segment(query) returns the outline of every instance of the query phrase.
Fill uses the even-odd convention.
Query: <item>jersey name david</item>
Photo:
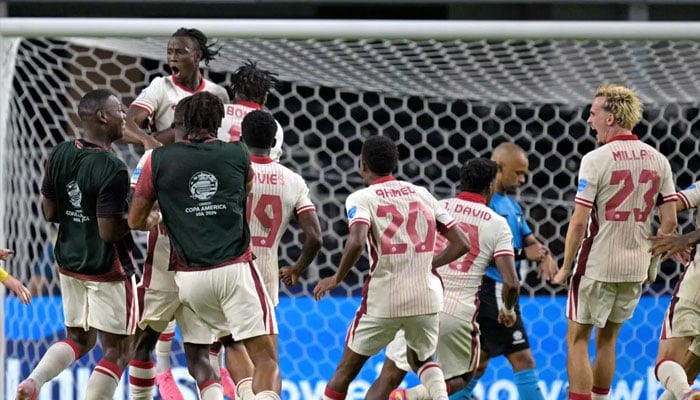
[[[694,259],[685,268],[677,285],[674,295],[681,298],[692,301],[696,304],[700,305],[700,252],[696,249]],[[684,190],[677,193],[679,200],[683,202],[686,208],[700,208],[700,182],[697,182]],[[700,227],[700,213],[696,218],[696,228]]]
[[[640,141],[633,134],[615,138],[582,158],[579,174],[578,191],[575,200],[577,205],[592,208],[587,234],[578,257],[575,273],[605,282],[641,282],[645,280],[651,260],[648,250],[651,245],[647,238],[651,233],[651,223],[655,206],[677,199],[670,164],[664,156],[652,147]]]
[[[431,267],[437,232],[436,228],[443,232],[457,225],[455,221],[426,189],[389,177],[379,178],[370,186],[347,196],[346,207],[350,227],[357,223],[369,224],[368,243],[370,269],[363,289],[363,308],[367,315],[383,318],[391,318],[436,313],[442,309],[443,291],[439,277]]]
[[[468,253],[448,265],[440,267],[438,271],[443,280],[445,291],[445,299],[443,311],[458,318],[471,320],[471,316],[465,314],[464,310],[472,309],[476,303],[478,291],[489,263],[494,259],[504,256],[514,256],[511,230],[506,219],[485,205],[483,197],[477,194],[462,192],[457,197],[442,201],[443,206],[455,219],[460,227],[468,237],[471,248]],[[444,248],[445,239],[440,237],[441,245],[436,247],[436,253]]]
[[[203,78],[199,87],[194,91],[177,83],[173,76],[157,77],[144,89],[130,105],[145,109],[147,111],[152,124],[156,132],[171,127],[174,117],[174,111],[177,104],[180,100],[197,92],[206,91],[213,93],[225,103],[229,101],[227,92],[223,87]]]
[[[220,127],[217,134],[218,139],[226,142],[239,141],[241,134],[241,127],[242,121],[248,113],[254,110],[260,110],[261,108],[259,104],[252,102],[241,101],[233,104],[224,104],[224,116]],[[281,125],[275,120],[277,129],[275,137],[276,141],[270,152],[270,158],[277,162],[280,160],[282,154],[283,138],[283,131]]]
[[[315,211],[315,207],[309,197],[309,189],[302,177],[269,158],[251,156],[251,160],[255,174],[252,189],[249,195],[247,214],[253,251],[256,257],[255,263],[260,271],[269,294],[275,305],[278,301],[279,278],[278,247],[281,239],[292,217],[306,212]]]

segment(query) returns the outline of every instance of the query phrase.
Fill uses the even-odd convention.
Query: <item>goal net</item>
[[[576,175],[581,157],[596,146],[586,122],[589,104],[596,88],[603,82],[623,84],[637,89],[645,104],[644,118],[634,132],[669,157],[679,188],[693,184],[700,161],[699,150],[700,49],[696,41],[507,40],[344,40],[220,39],[221,54],[204,72],[214,82],[230,83],[230,73],[246,59],[257,60],[262,67],[278,73],[281,81],[266,105],[286,131],[282,162],[307,180],[322,224],[324,243],[321,253],[297,288],[281,287],[279,312],[280,356],[284,399],[318,399],[341,356],[346,328],[357,306],[368,264],[364,257],[338,290],[317,303],[311,297],[317,278],[332,274],[339,262],[347,230],[344,206],[346,195],[364,185],[356,169],[362,139],[378,132],[395,140],[401,153],[397,177],[425,186],[440,199],[457,193],[459,166],[471,157],[488,156],[498,143],[513,140],[527,151],[531,165],[528,181],[517,195],[536,234],[558,258],[561,254],[576,187]],[[89,89],[112,88],[127,106],[154,77],[168,74],[165,59],[166,38],[0,38],[3,55],[0,67],[0,246],[14,248],[17,254],[6,266],[38,295],[30,307],[22,306],[12,294],[5,296],[5,398],[12,398],[18,382],[30,372],[50,344],[64,336],[59,286],[52,253],[55,229],[42,218],[40,189],[43,166],[51,147],[78,134],[77,102]],[[647,287],[639,308],[621,335],[613,398],[656,398],[660,387],[652,375],[657,341],[666,305],[680,270],[677,263],[663,263],[657,282]],[[541,281],[531,265],[524,264],[520,271],[523,286],[520,302],[546,399],[563,398],[566,384],[564,291]],[[90,370],[99,356],[99,348],[44,388],[41,399],[80,399]],[[502,358],[494,360],[475,392],[482,399],[517,399],[517,393],[509,367]],[[195,399],[195,390],[186,370],[181,348],[176,339],[173,356],[174,373],[186,398]],[[383,357],[374,357],[352,385],[348,397],[360,399],[377,374]],[[295,260],[300,251],[300,232],[294,227],[284,238],[280,251],[282,265]],[[114,149],[132,169],[143,149],[118,143]],[[145,239],[140,235],[136,257],[144,259]],[[128,399],[125,378],[116,398]],[[679,216],[684,229],[690,229],[691,217]]]

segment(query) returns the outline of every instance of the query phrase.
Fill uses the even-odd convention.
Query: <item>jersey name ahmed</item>
[[[204,143],[182,142],[155,149],[151,156],[152,181],[168,232],[175,251],[175,269],[198,269],[222,266],[250,252],[250,234],[245,212],[247,204],[247,185],[250,169],[250,156],[243,142],[226,143],[215,139]],[[204,238],[217,238],[212,241]]]
[[[56,259],[60,267],[73,274],[93,276],[106,275],[93,280],[122,280],[126,274],[120,264],[121,250],[128,251],[133,243],[130,234],[113,243],[106,243],[100,237],[97,217],[97,204],[100,193],[117,179],[119,173],[123,174],[124,193],[128,193],[128,173],[126,165],[112,153],[96,146],[76,140],[58,144],[53,150],[48,163],[48,177],[55,192],[59,215],[59,230],[55,249]],[[124,198],[122,213],[128,212],[128,205]],[[130,261],[130,255],[126,254],[125,258]]]

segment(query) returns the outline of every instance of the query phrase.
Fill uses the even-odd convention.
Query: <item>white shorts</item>
[[[426,360],[434,354],[437,347],[439,323],[437,313],[406,317],[392,318],[381,318],[369,316],[358,311],[349,328],[346,337],[346,345],[355,353],[366,356],[372,356],[376,354],[393,340],[399,330],[403,330],[407,346],[414,350],[420,360]]]
[[[263,335],[277,334],[277,324],[274,309],[258,272],[252,261],[228,265],[223,267],[200,271],[176,271],[175,280],[178,286],[180,300],[194,311],[199,318],[206,324],[217,337],[221,337],[231,334],[236,341]]]
[[[571,280],[567,302],[567,317],[571,320],[580,324],[589,325],[594,325],[599,328],[605,327],[607,321],[620,324],[629,319],[632,315],[640,299],[642,291],[642,282],[602,282],[580,275],[575,275]]]
[[[88,281],[71,277],[60,273],[59,278],[61,289],[65,323],[67,327],[88,329],[92,328],[109,333],[121,335],[132,335],[135,331],[139,315],[138,300],[136,294],[135,276],[123,281],[107,282]]]
[[[140,284],[144,288],[164,291],[177,292],[177,287],[174,280],[174,276],[175,272],[169,270],[170,262],[170,253],[171,245],[169,236],[159,231],[158,226],[149,231],[148,240],[147,257],[144,264],[144,275]]]
[[[439,335],[435,354],[437,362],[443,371],[446,380],[455,377],[474,371],[478,365],[480,354],[480,347],[478,326],[476,322],[468,322],[443,312],[440,317]],[[399,369],[407,372],[411,370],[406,354],[406,341],[402,330],[397,333],[395,339],[386,347],[386,357],[393,361]]]
[[[139,323],[139,327],[144,330],[148,325],[154,330],[161,333],[165,331],[168,325],[173,318],[177,321],[184,343],[203,344],[211,343],[213,335],[211,331],[197,316],[190,308],[182,304],[180,300],[177,292],[153,290],[154,289],[144,289],[143,298],[143,307],[144,311]]]
[[[691,301],[673,296],[665,317],[660,339],[677,338],[691,338],[691,343],[688,350],[700,358],[700,306]]]

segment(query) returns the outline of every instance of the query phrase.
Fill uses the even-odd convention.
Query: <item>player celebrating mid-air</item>
[[[437,363],[430,361],[438,340],[438,313],[442,310],[443,290],[439,276],[434,272],[434,268],[450,263],[469,250],[468,240],[462,230],[456,227],[456,222],[426,189],[396,179],[391,175],[398,162],[398,151],[394,142],[384,136],[373,136],[365,140],[361,150],[360,173],[369,186],[348,196],[346,206],[349,223],[349,236],[337,271],[333,276],[322,279],[314,289],[314,297],[319,301],[325,292],[339,286],[350,269],[360,258],[364,244],[368,244],[370,256],[370,270],[365,282],[361,304],[348,330],[343,356],[324,392],[323,400],[345,400],[349,385],[367,360],[391,342],[397,332],[402,329],[405,333],[408,363],[417,373],[432,399],[446,400],[448,396],[442,371]],[[433,257],[437,228],[450,241],[444,251]]]
[[[576,400],[607,399],[615,370],[616,352],[615,346],[623,322],[630,318],[640,299],[643,282],[655,280],[657,259],[652,259],[648,252],[650,245],[648,238],[654,209],[658,205],[660,216],[660,232],[668,234],[674,231],[677,224],[675,200],[676,194],[670,165],[667,159],[654,148],[640,141],[630,130],[641,120],[642,104],[633,90],[621,86],[603,85],[596,92],[587,122],[596,133],[597,141],[601,146],[585,155],[581,161],[575,205],[566,235],[564,258],[561,269],[554,278],[555,283],[564,284],[573,269],[567,304],[567,368],[570,398]],[[590,336],[593,326],[597,326],[595,362],[591,365],[589,351]],[[576,267],[572,267],[577,254]]]
[[[135,294],[135,282],[131,251],[133,244],[126,218],[129,179],[126,165],[110,151],[111,144],[121,138],[125,115],[121,102],[108,90],[101,89],[88,92],[80,101],[78,111],[83,130],[82,139],[64,142],[56,146],[49,157],[42,185],[44,215],[47,220],[60,224],[55,250],[59,271],[67,338],[51,346],[31,373],[18,387],[16,400],[36,400],[42,386],[91,350],[94,346],[99,332],[103,353],[88,381],[85,399],[112,399],[123,371],[131,357],[131,339],[139,312]],[[150,226],[157,224],[158,217],[149,211],[144,218],[144,224]]]
[[[478,292],[487,266],[493,259],[503,278],[503,287],[499,320],[506,326],[512,325],[516,318],[515,308],[519,291],[518,277],[515,271],[511,232],[506,220],[486,205],[493,192],[493,182],[497,173],[497,164],[490,159],[479,158],[468,161],[460,170],[460,192],[457,196],[442,203],[447,211],[453,216],[470,240],[471,250],[460,259],[438,269],[444,285],[445,303],[440,315],[439,335],[436,356],[446,378],[449,394],[463,389],[471,378],[479,359],[479,329],[476,320],[478,309]],[[406,361],[406,343],[401,332],[387,348],[386,359],[379,377],[372,385],[367,394],[367,399],[384,400],[391,394],[391,398],[404,400],[431,399],[423,384],[410,389],[395,389],[410,369]],[[441,251],[441,246],[437,246],[435,251]]]
[[[181,99],[201,91],[212,92],[224,102],[229,102],[226,89],[204,78],[200,70],[201,60],[207,65],[220,53],[203,33],[196,29],[179,28],[172,36],[167,45],[167,61],[172,72],[170,76],[155,78],[132,103],[127,113],[127,122],[124,140],[130,143],[142,143],[146,149],[158,147],[165,143],[173,143],[177,131],[173,126],[176,105]],[[164,315],[172,315],[171,308],[177,304],[177,290],[174,280],[174,272],[168,270],[170,258],[170,241],[164,230],[155,227],[149,233],[145,273],[140,284],[140,290],[144,292],[144,311],[141,325],[144,329],[138,332],[136,359],[138,365],[132,365],[138,376],[130,375],[130,379],[140,396],[132,390],[132,395],[147,397],[152,391],[150,381],[137,377],[154,375],[161,394],[165,400],[183,400],[182,395],[171,373],[170,355],[174,331],[174,322],[164,325],[159,322]],[[155,347],[157,362],[155,367],[149,357],[142,356],[145,351],[152,351]],[[141,129],[146,120],[150,121],[153,137]],[[233,392],[233,384],[228,385],[223,381],[228,393]],[[138,165],[134,173],[141,172]]]
[[[656,376],[666,390],[659,400],[683,400],[700,399],[700,391],[692,390],[690,386],[700,371],[700,287],[700,253],[696,249],[694,259],[687,264],[676,286],[664,320],[657,357]],[[685,235],[656,236],[651,239],[657,242],[650,248],[653,257],[662,256],[666,259],[675,254],[686,252],[700,242],[700,229]],[[700,207],[700,182],[697,182],[685,190],[678,192],[677,211]],[[696,228],[700,226],[700,214],[696,221]]]

